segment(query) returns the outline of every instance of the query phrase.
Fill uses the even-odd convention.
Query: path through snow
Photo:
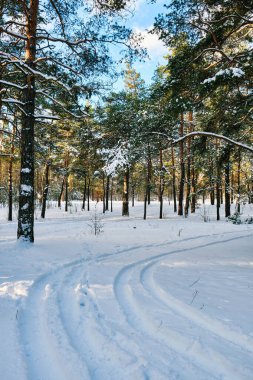
[[[34,248],[22,247],[9,238],[0,242],[1,275],[0,282],[0,304],[3,311],[0,321],[1,335],[0,350],[4,353],[0,362],[0,378],[7,380],[71,380],[103,380],[152,379],[209,380],[213,379],[248,380],[253,379],[253,303],[252,299],[253,281],[253,254],[252,250],[253,226],[236,226],[220,223],[218,229],[216,224],[182,220],[151,220],[147,223],[137,219],[119,221],[116,217],[105,219],[104,234],[96,238],[83,232],[88,222],[86,217],[81,216],[76,220],[66,220],[37,224],[40,235]],[[2,225],[9,237],[13,224]],[[6,343],[9,336],[11,344]],[[184,232],[179,236],[179,230]]]

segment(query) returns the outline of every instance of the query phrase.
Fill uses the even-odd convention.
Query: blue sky
[[[149,55],[149,59],[146,59],[145,62],[136,62],[134,65],[135,69],[139,72],[147,84],[149,84],[156,68],[158,64],[162,64],[166,62],[163,57],[167,54],[168,50],[158,38],[156,35],[152,35],[148,33],[154,22],[155,17],[160,13],[164,13],[165,9],[163,6],[164,3],[168,3],[168,1],[162,0],[157,0],[155,4],[151,4],[146,0],[135,0],[135,10],[132,16],[127,19],[126,25],[132,28],[133,30],[142,34],[144,38],[143,42],[143,46],[147,49]],[[123,86],[123,80],[118,80],[116,87],[121,89]]]

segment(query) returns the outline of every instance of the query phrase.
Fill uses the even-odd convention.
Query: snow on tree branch
[[[172,140],[172,144],[176,144],[190,137],[197,136],[206,136],[215,138],[223,140],[231,144],[235,145],[251,152],[252,154],[253,152],[253,147],[247,145],[231,139],[223,135],[215,134],[216,133],[197,131],[193,131],[195,132],[191,132],[175,140]]]

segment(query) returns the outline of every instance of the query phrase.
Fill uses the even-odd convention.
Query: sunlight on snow
[[[1,284],[0,287],[0,296],[7,296],[13,298],[11,299],[16,299],[22,297],[26,297],[28,294],[28,290],[31,285],[32,287],[33,281],[17,281],[15,282],[6,282]]]

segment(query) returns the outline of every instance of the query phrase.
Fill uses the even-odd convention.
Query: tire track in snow
[[[113,254],[103,254],[95,258],[84,259],[76,260],[66,264],[55,270],[40,276],[30,289],[27,299],[24,301],[19,314],[19,326],[20,338],[27,365],[27,378],[32,380],[79,379],[96,379],[94,378],[107,379],[104,376],[100,377],[95,374],[96,370],[101,363],[102,357],[94,360],[88,355],[89,362],[86,357],[87,351],[85,347],[85,335],[82,342],[77,330],[80,324],[80,319],[72,326],[67,319],[71,316],[65,311],[77,306],[74,301],[73,292],[76,282],[80,282],[80,273],[83,274],[84,270],[84,265],[92,261],[99,262],[113,255],[119,252]],[[128,355],[126,364],[130,366],[131,370],[127,371],[125,366],[125,374],[135,373],[138,378],[143,378],[142,373],[139,369],[143,364],[144,360],[140,359],[137,355],[134,357],[125,350],[125,356]],[[100,330],[100,341],[104,340],[104,347],[108,346],[108,342],[112,345],[109,338],[104,336]],[[96,312],[95,310],[89,320],[96,320]],[[108,379],[119,379],[118,374],[113,377],[108,377]],[[129,251],[129,249],[124,249],[120,253],[124,253]],[[98,355],[98,350],[93,345],[93,347]],[[67,363],[74,363],[70,368]],[[75,282],[71,282],[71,278],[75,278]],[[98,325],[98,329],[102,330],[102,327]],[[93,327],[93,332],[97,329]],[[122,362],[124,360],[118,356]]]
[[[164,291],[160,286],[155,283],[153,275],[154,267],[159,264],[160,258],[159,260],[155,260],[144,267],[140,273],[140,280],[144,288],[150,293],[152,297],[159,301],[164,305],[172,310],[176,313],[190,320],[204,329],[208,330],[221,338],[226,340],[252,353],[253,353],[253,339],[243,334],[233,330],[223,323],[206,315],[193,307],[177,299],[170,294]],[[202,247],[194,247],[193,249],[204,248]],[[210,243],[212,245],[218,243]],[[234,240],[232,238],[228,241]]]
[[[59,316],[57,305],[55,301],[56,292],[59,291],[60,279],[66,275],[72,266],[83,263],[84,260],[79,260],[58,269],[42,276],[34,283],[20,313],[19,324],[20,337],[27,365],[27,378],[33,380],[48,380],[69,379],[73,378],[78,379],[88,379],[90,378],[86,363],[80,360],[79,353],[75,351],[71,341],[66,333]]]
[[[115,295],[120,306],[126,317],[127,322],[135,329],[143,332],[144,336],[155,337],[161,343],[162,347],[166,346],[186,357],[187,361],[187,356],[198,366],[204,370],[206,369],[210,372],[214,373],[217,378],[223,377],[230,380],[238,380],[238,375],[241,376],[240,379],[249,379],[250,375],[248,372],[238,373],[238,369],[223,355],[211,349],[203,350],[203,346],[198,343],[194,342],[194,350],[186,352],[185,348],[191,344],[186,338],[172,330],[167,328],[161,332],[158,331],[156,322],[148,313],[145,309],[145,305],[139,305],[133,291],[134,287],[129,283],[133,281],[135,273],[140,270],[137,275],[137,279],[135,284],[135,291],[138,284],[143,285],[143,276],[140,275],[146,270],[141,267],[150,266],[165,257],[172,254],[184,252],[198,248],[204,248],[208,246],[215,245],[242,238],[246,236],[240,236],[233,238],[199,245],[195,247],[179,249],[144,259],[126,266],[119,272],[114,281],[114,289]],[[252,352],[252,343],[246,338],[241,338],[242,347],[245,349],[245,343],[247,347]],[[227,332],[223,334],[219,334],[219,329],[213,324],[211,328],[218,335],[224,338],[228,338]],[[155,298],[151,298],[151,302],[155,302],[155,307],[157,307],[157,301],[162,302],[155,296]],[[213,367],[215,362],[218,368],[222,368],[222,374]],[[232,341],[236,341],[236,334],[233,334]],[[140,291],[146,291],[143,287]],[[151,296],[155,295],[151,292]],[[205,327],[203,323],[201,327]],[[209,360],[212,356],[212,361]]]
[[[64,323],[67,334],[71,337],[76,350],[86,359],[91,379],[116,380],[126,378],[142,378],[142,372],[140,369],[143,361],[136,355],[130,352],[127,344],[123,348],[118,335],[105,321],[94,299],[94,296],[89,286],[83,286],[86,282],[84,276],[84,268],[79,266],[74,268],[63,283],[65,291],[58,300],[61,317]],[[73,296],[75,292],[76,297]]]
[[[136,246],[111,253],[106,253],[93,257],[73,261],[43,275],[33,284],[21,310],[19,320],[20,339],[27,362],[28,378],[32,380],[42,379],[50,380],[75,378],[86,379],[92,378],[91,374],[95,367],[90,361],[90,357],[86,355],[87,351],[76,341],[77,329],[75,334],[75,327],[79,324],[82,315],[78,314],[78,320],[75,314],[71,324],[67,321],[69,316],[66,312],[68,306],[74,299],[71,294],[74,283],[71,279],[79,273],[80,277],[84,265],[100,263],[126,253],[152,247],[185,243],[190,240],[194,240],[211,235],[201,235],[201,236],[173,241],[159,245]],[[132,337],[127,341],[127,329],[112,325],[107,321],[97,318],[98,312],[93,301],[93,306],[90,298],[91,321],[95,315],[93,329],[98,329],[101,338],[106,327],[108,336],[104,339],[107,345],[113,328],[118,329],[117,344],[113,343],[115,350],[120,349],[127,355],[129,340],[136,362],[132,364],[131,373],[139,373],[141,379],[147,377],[144,367],[155,358],[157,364],[152,367],[162,367],[161,372],[155,372],[157,378],[165,378],[163,373],[168,374],[169,363],[174,357],[169,347],[164,348],[168,355],[163,358],[159,358],[159,354],[156,354],[157,343],[146,335],[145,338],[154,349],[153,353],[144,349],[145,342],[140,343],[139,339],[144,337],[137,334],[135,328],[131,330]],[[61,295],[62,287],[68,287],[68,294]],[[69,367],[69,362],[74,363],[74,368]],[[149,363],[150,369],[147,373],[152,373],[152,368]],[[94,347],[94,355],[99,354]],[[224,235],[231,232],[224,233],[212,235]],[[98,375],[98,379],[106,379]],[[145,262],[150,259],[140,261]],[[205,379],[210,378],[206,375]],[[140,265],[136,263],[131,265]]]

